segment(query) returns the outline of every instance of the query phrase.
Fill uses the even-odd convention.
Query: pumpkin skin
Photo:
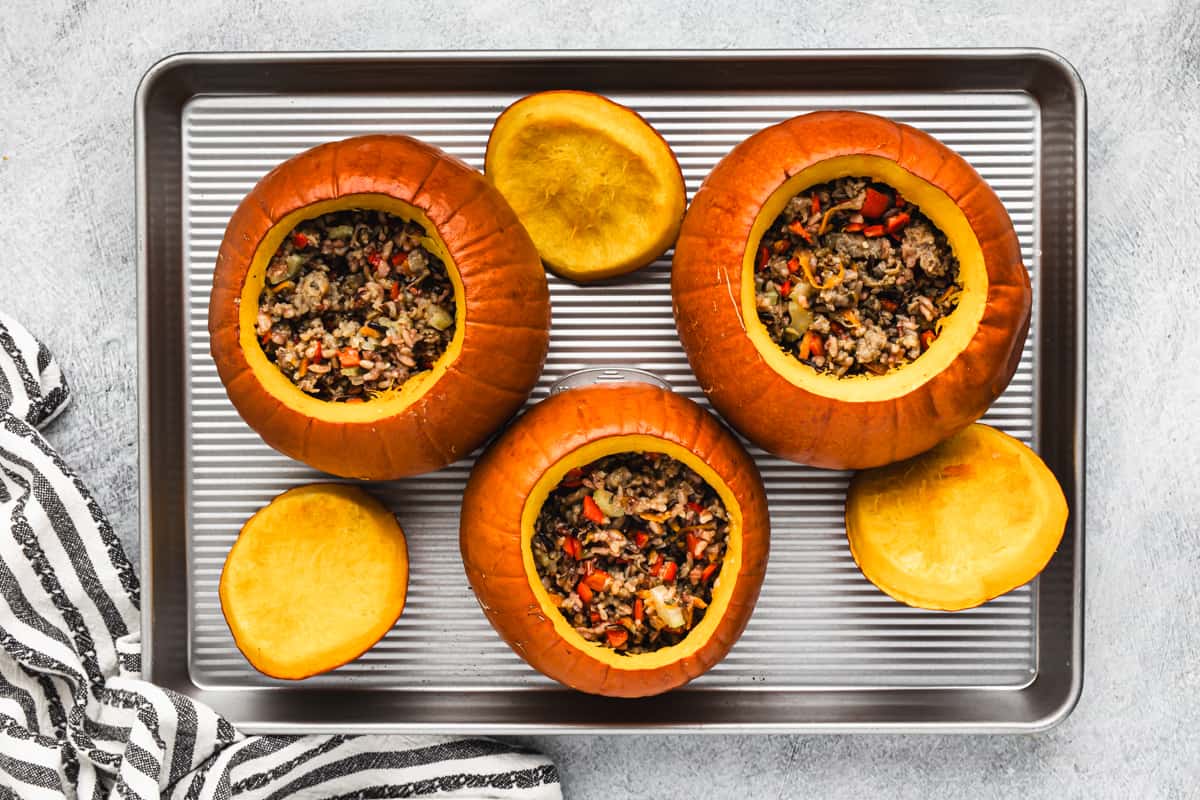
[[[238,413],[276,450],[328,473],[363,479],[393,479],[438,469],[470,453],[521,406],[537,381],[548,348],[550,316],[548,285],[535,247],[503,197],[474,169],[431,146],[405,136],[377,134],[320,145],[280,164],[258,182],[233,214],[218,253],[209,310],[211,349],[220,377]],[[456,298],[456,333],[430,371],[413,376],[400,389],[358,404],[329,402],[304,394],[267,359],[254,334],[254,320],[268,260],[297,222],[328,212],[351,208],[379,209],[422,224],[428,234],[421,242],[445,262]]]
[[[1030,320],[1032,292],[1013,227],[1000,199],[967,162],[928,134],[890,120],[856,112],[813,112],[762,130],[739,145],[714,168],[692,200],[676,247],[672,272],[673,305],[677,328],[691,365],[712,404],[732,426],[763,449],[789,460],[826,468],[861,469],[890,463],[925,451],[977,420],[1006,387],[1018,367]],[[780,349],[771,339],[755,312],[753,274],[756,250],[763,233],[791,197],[811,185],[851,175],[865,175],[889,184],[918,206],[945,233],[960,263],[961,300],[935,341],[917,360],[885,374],[837,378],[814,370]]]
[[[459,540],[468,579],[490,623],[519,656],[547,676],[582,692],[621,697],[651,696],[673,689],[704,673],[726,655],[746,626],[759,592],[767,564],[769,527],[765,493],[757,468],[740,443],[715,418],[692,401],[656,386],[630,383],[584,387],[554,395],[529,411],[492,445],[476,465],[464,493]],[[616,452],[660,451],[685,463],[700,474],[721,495],[731,519],[728,550],[706,615],[679,644],[645,654],[627,656],[582,638],[552,604],[539,580],[530,547],[534,522],[548,494],[570,469]]]

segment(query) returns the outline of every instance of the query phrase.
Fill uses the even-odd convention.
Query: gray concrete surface
[[[1075,64],[1087,85],[1090,105],[1089,317],[1086,677],[1083,699],[1073,716],[1048,734],[1023,737],[549,737],[529,740],[557,756],[570,797],[936,797],[1200,798],[1200,479],[1196,416],[1200,341],[1195,320],[1200,301],[1200,157],[1200,13],[1193,2],[955,3],[911,0],[884,5],[810,0],[802,3],[685,1],[672,3],[420,2],[275,3],[262,0],[204,0],[167,4],[146,0],[7,0],[0,10],[0,306],[24,320],[56,352],[76,392],[74,405],[49,435],[92,488],[136,559],[136,517],[133,94],[140,75],[159,57],[183,50],[678,47],[1041,46],[1059,51]]]

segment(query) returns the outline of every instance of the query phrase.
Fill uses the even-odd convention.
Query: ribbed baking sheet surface
[[[189,103],[183,117],[187,353],[189,597],[191,605],[189,659],[194,682],[210,689],[270,685],[237,652],[220,611],[216,588],[224,558],[244,521],[279,492],[323,476],[276,453],[243,423],[227,399],[208,352],[207,307],[214,259],[227,221],[240,199],[265,172],[287,157],[321,142],[368,133],[397,132],[418,136],[481,169],[486,139],[494,118],[515,96],[472,93],[434,96],[200,96]],[[753,449],[767,486],[772,522],[770,564],[757,609],[743,637],[723,662],[689,688],[753,690],[853,687],[1022,686],[1036,671],[1034,593],[1026,586],[977,610],[952,614],[917,611],[892,601],[860,576],[847,548],[841,514],[848,474],[794,466]],[[966,157],[998,192],[1013,219],[1037,291],[1038,254],[1033,250],[1037,220],[1038,107],[1028,95],[1016,92],[894,95],[740,94],[731,96],[627,94],[614,97],[642,113],[668,140],[680,159],[690,197],[717,160],[755,130],[797,114],[833,106],[871,111],[924,128]],[[489,627],[464,578],[457,543],[457,509],[471,463],[469,459],[431,475],[369,487],[395,510],[408,536],[411,570],[408,605],[396,628],[362,658],[308,685],[438,689],[529,690],[552,685],[512,653]],[[689,398],[705,403],[678,342],[671,314],[668,257],[633,276],[582,288],[550,276],[553,311],[552,344],[542,379],[530,403],[543,398],[557,378],[587,366],[633,366],[653,371]],[[1035,318],[1018,374],[985,419],[1031,445],[1037,389],[1033,359],[1038,328]]]

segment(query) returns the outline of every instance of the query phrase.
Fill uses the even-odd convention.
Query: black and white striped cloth
[[[491,740],[432,737],[359,736],[245,737],[209,708],[140,679],[138,581],[117,537],[85,487],[38,430],[63,410],[70,394],[58,367],[45,348],[9,317],[0,317],[0,797],[45,798],[153,798],[163,796],[184,799],[318,797],[359,798],[430,797],[560,798],[557,770],[546,757]]]

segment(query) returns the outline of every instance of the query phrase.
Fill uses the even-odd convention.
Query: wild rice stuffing
[[[419,244],[426,232],[418,225],[381,211],[351,210],[331,213],[300,223],[284,240],[267,267],[265,286],[260,296],[256,329],[265,353],[298,388],[319,398],[333,401],[368,400],[376,392],[398,388],[415,373],[430,369],[454,335],[456,306],[453,289],[443,262]]]
[[[680,642],[703,617],[725,554],[729,527],[728,514],[718,494],[698,475],[682,463],[663,454],[629,452],[606,457],[569,472],[544,503],[535,526],[532,549],[541,582],[566,618],[584,638],[628,654],[649,652]]]
[[[848,177],[812,187],[792,198],[764,236],[758,252],[755,277],[757,309],[773,340],[787,352],[819,371],[841,376],[867,373],[881,374],[918,358],[938,336],[943,319],[956,308],[961,293],[957,261],[945,237],[918,208],[889,187],[862,177]]]

